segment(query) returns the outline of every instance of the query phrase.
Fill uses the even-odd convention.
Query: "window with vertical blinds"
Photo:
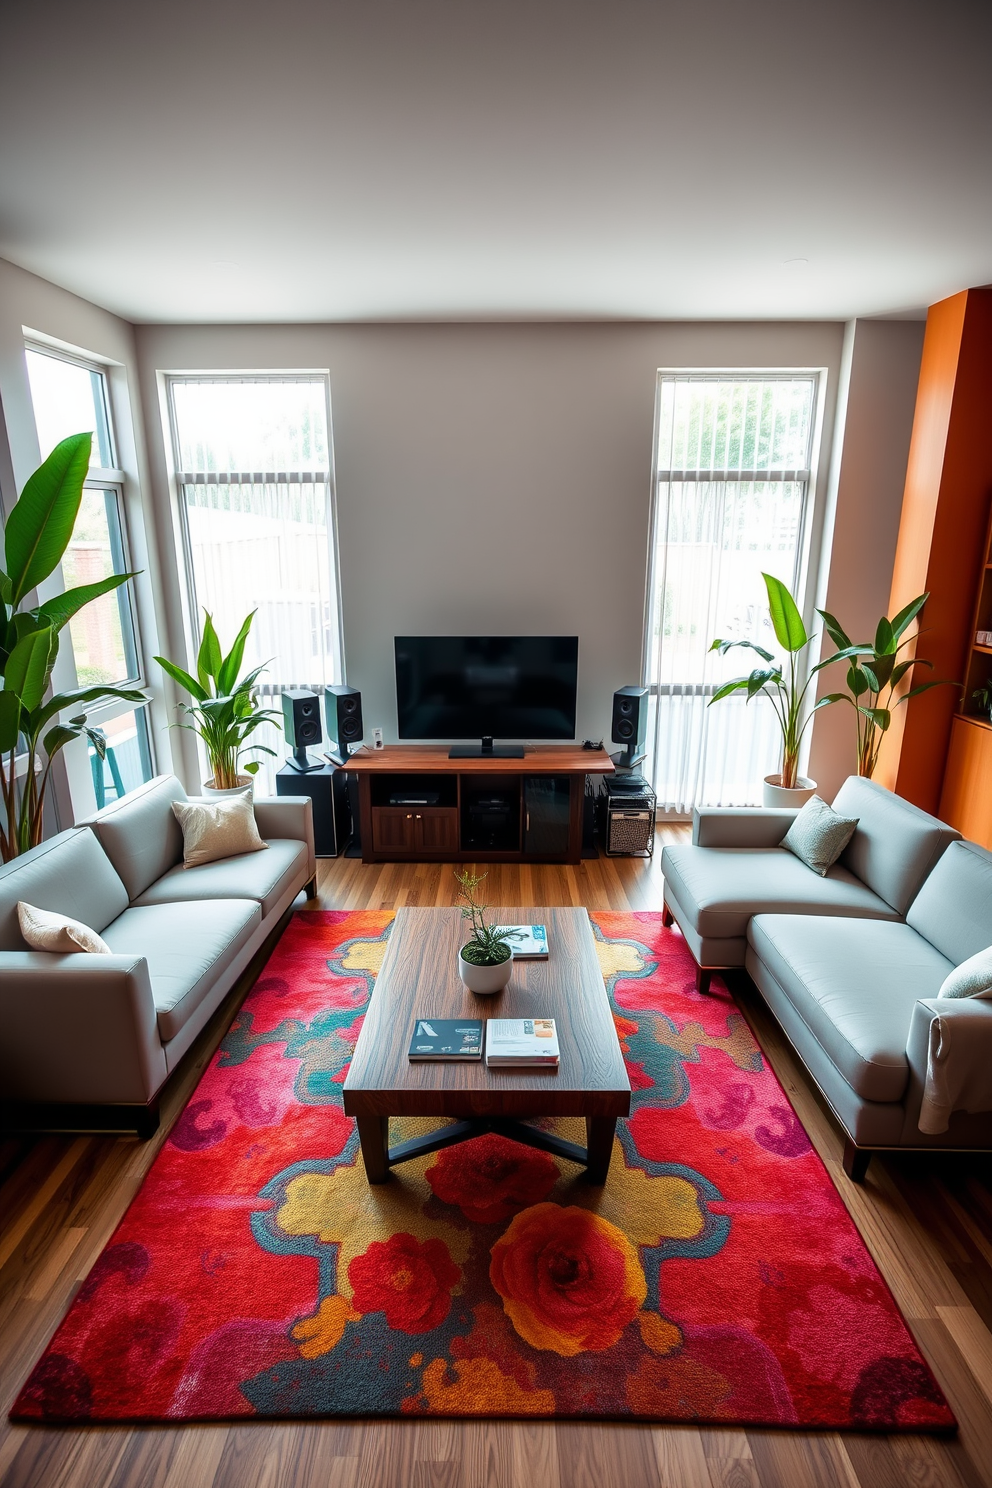
[[[168,386],[175,462],[181,500],[194,653],[205,608],[212,616],[224,648],[232,642],[247,612],[257,610],[244,661],[244,670],[266,664],[259,686],[262,706],[280,708],[280,694],[291,687],[317,690],[342,680],[342,652],[328,386],[327,378],[321,375],[170,377]],[[281,735],[267,726],[253,737],[286,755]],[[270,790],[276,762],[266,758],[257,780]]]
[[[781,736],[771,704],[760,697],[749,703],[736,696],[707,707],[716,687],[742,671],[741,651],[722,656],[709,650],[713,638],[750,639],[775,652],[777,648],[767,613],[763,570],[783,579],[802,604],[812,441],[818,378],[815,373],[660,373],[657,394],[657,445],[646,614],[645,677],[651,696],[647,769],[664,810],[687,814],[696,805],[759,805],[762,777],[780,768]]]

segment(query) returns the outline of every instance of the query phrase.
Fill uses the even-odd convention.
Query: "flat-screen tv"
[[[400,739],[441,740],[496,738],[515,740],[572,740],[575,736],[578,657],[577,636],[404,636],[394,638],[399,732]]]

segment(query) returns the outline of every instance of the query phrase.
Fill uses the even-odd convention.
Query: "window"
[[[746,653],[732,652],[723,657],[708,650],[713,638],[750,639],[774,652],[778,650],[766,609],[763,570],[783,579],[802,602],[817,374],[658,374],[656,473],[649,568],[645,670],[651,701],[647,767],[663,808],[684,814],[697,805],[751,805],[760,803],[762,777],[780,767],[781,740],[776,717],[767,699],[727,698],[710,710],[708,701],[721,682],[750,669]]]
[[[267,664],[259,683],[262,706],[280,707],[279,694],[291,687],[317,690],[342,679],[342,653],[327,377],[316,375],[227,376],[169,378],[169,404],[185,546],[192,627],[191,652],[196,652],[203,609],[211,613],[223,647],[230,645],[248,611],[257,610],[244,659],[245,669]],[[253,737],[278,750],[282,735],[266,726]],[[272,786],[271,760],[257,778]]]
[[[106,369],[30,343],[26,349],[27,369],[41,454],[44,459],[64,437],[87,430],[94,433],[90,467],[74,529],[62,562],[63,581],[67,589],[129,570],[127,534],[123,503],[123,473],[117,466]],[[68,632],[78,685],[143,685],[143,673],[131,583],[91,602],[69,621]],[[110,748],[104,768],[111,794],[132,788],[154,774],[145,709],[119,711],[129,705],[119,703],[89,711],[90,722],[105,731]],[[134,746],[125,752],[122,769],[114,739],[125,734]],[[98,804],[102,804],[97,778],[98,756],[90,749]],[[119,769],[119,780],[111,780],[112,769]]]

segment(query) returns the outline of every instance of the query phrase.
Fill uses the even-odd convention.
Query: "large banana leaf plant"
[[[276,752],[267,746],[249,743],[250,737],[265,721],[279,724],[279,713],[258,707],[255,692],[257,678],[265,668],[264,663],[238,680],[248,634],[256,611],[247,616],[228,654],[224,656],[210,613],[204,611],[205,619],[197,658],[195,678],[183,668],[163,657],[155,658],[164,671],[193,698],[193,703],[180,702],[177,706],[185,721],[175,726],[187,727],[201,737],[212,773],[212,786],[219,790],[234,789],[240,784],[239,769],[251,776],[258,772],[261,761],[255,760],[240,763],[241,755],[248,750],[273,756]]]
[[[125,583],[133,574],[117,574],[66,591],[39,604],[29,604],[35,590],[59,566],[72,535],[89,466],[92,435],[85,432],[63,440],[28,480],[7,521],[4,535],[5,571],[0,572],[0,786],[4,819],[0,825],[0,855],[5,863],[42,841],[44,805],[53,762],[67,743],[85,735],[102,758],[106,748],[103,736],[87,724],[86,706],[113,700],[145,702],[145,694],[134,689],[98,684],[47,697],[64,625],[85,605]],[[19,785],[17,763],[21,755],[27,756]]]
[[[946,679],[928,679],[898,694],[899,685],[920,665],[932,669],[933,663],[921,657],[900,658],[899,654],[915,637],[904,634],[926,604],[929,593],[918,596],[891,619],[883,616],[878,623],[873,643],[853,643],[833,615],[823,610],[818,611],[830,637],[839,650],[820,665],[826,666],[841,660],[847,660],[847,692],[831,694],[831,700],[848,702],[854,709],[856,717],[858,773],[869,778],[873,775],[884,737],[890,726],[894,708],[933,687],[956,684]]]
[[[807,713],[805,707],[807,692],[815,674],[828,664],[823,662],[809,669],[805,676],[800,656],[811,640],[792,595],[784,582],[763,572],[770,616],[777,641],[787,654],[788,662],[777,661],[772,654],[752,641],[713,640],[710,649],[725,654],[738,646],[755,652],[765,663],[748,674],[731,680],[716,689],[708,706],[736,693],[745,692],[748,702],[760,694],[770,698],[781,728],[783,745],[780,785],[792,790],[796,785],[802,737],[815,712],[837,700],[833,695],[820,699]]]

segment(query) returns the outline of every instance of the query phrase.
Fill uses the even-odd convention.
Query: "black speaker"
[[[316,857],[339,856],[344,852],[352,835],[352,817],[349,799],[348,779],[344,771],[328,763],[322,763],[303,777],[289,764],[276,775],[276,791],[279,796],[309,796],[312,804],[312,814]]]
[[[311,761],[307,753],[307,748],[320,743],[322,738],[319,698],[315,692],[305,689],[286,690],[282,695],[282,702],[285,736],[294,753],[288,764],[297,772],[304,773],[322,768],[320,762]]]
[[[328,745],[327,756],[340,764],[344,764],[351,749],[361,743],[364,735],[364,727],[361,704],[361,694],[359,690],[342,684],[325,687],[324,700]]]
[[[649,690],[645,687],[625,686],[616,691],[613,698],[613,707],[611,737],[614,743],[621,743],[625,747],[620,766],[629,768],[645,757],[644,745],[647,729],[647,706]]]

